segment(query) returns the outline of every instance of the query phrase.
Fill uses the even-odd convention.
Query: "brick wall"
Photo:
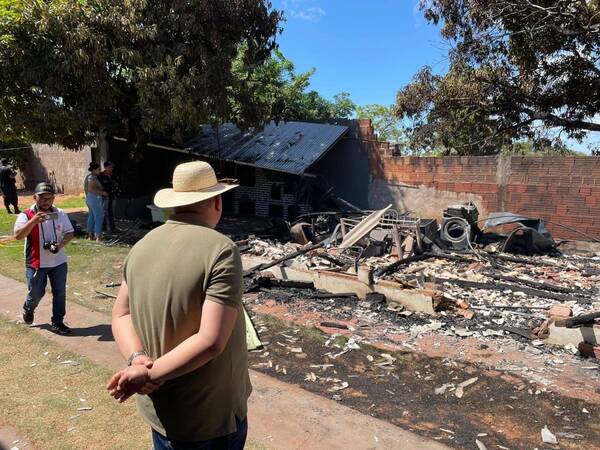
[[[600,157],[519,156],[485,157],[481,156],[457,157],[394,157],[386,144],[372,144],[370,148],[370,162],[373,178],[370,188],[369,196],[372,207],[381,207],[391,202],[400,210],[410,209],[423,216],[440,218],[443,208],[452,203],[474,201],[480,210],[481,218],[494,211],[508,211],[561,224],[600,239]],[[581,234],[572,232],[549,222],[548,227],[556,238],[586,240]]]
[[[58,145],[32,144],[32,147],[26,169],[20,174],[20,186],[31,190],[38,183],[44,181],[52,183],[57,191],[61,193],[77,194],[83,192],[83,181],[88,172],[87,170],[91,157],[91,151],[90,147],[85,147],[79,151],[69,151]]]

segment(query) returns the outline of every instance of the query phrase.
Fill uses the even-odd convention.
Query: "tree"
[[[371,122],[379,140],[386,141],[395,144],[406,145],[406,138],[402,126],[402,122],[394,113],[393,107],[377,104],[371,104],[357,107],[355,115],[359,118],[370,118]]]
[[[335,95],[332,101],[327,100],[314,90],[309,91],[310,79],[315,72],[314,68],[306,72],[296,73],[294,64],[278,50],[274,50],[270,58],[258,67],[248,67],[244,60],[246,49],[243,45],[233,66],[235,83],[231,90],[231,108],[234,113],[233,121],[244,128],[251,127],[253,123],[247,123],[243,118],[253,116],[266,117],[276,120],[324,120],[340,118],[348,118],[353,114],[355,106],[348,93],[343,92]]]
[[[420,7],[428,21],[442,26],[441,33],[450,46],[448,73],[436,76],[427,66],[418,72],[410,83],[397,93],[396,114],[409,122],[408,131],[411,146],[415,148],[441,149],[446,153],[494,153],[517,139],[544,139],[548,129],[558,130],[557,137],[565,136],[580,140],[589,132],[600,132],[600,123],[594,118],[600,111],[600,2],[572,0],[553,2],[542,0],[423,0]]]
[[[281,16],[266,0],[127,1],[105,0],[3,0],[0,4],[0,139],[22,138],[30,142],[58,143],[70,148],[77,148],[94,140],[94,133],[104,129],[110,133],[125,134],[133,147],[140,147],[150,133],[156,131],[176,138],[197,129],[198,124],[226,120],[235,115],[231,108],[231,89],[237,82],[231,67],[241,44],[245,46],[243,64],[249,68],[260,66],[270,55],[275,46],[274,38]],[[257,125],[268,118],[263,115],[243,115],[253,110],[240,108],[240,120]],[[237,99],[242,106],[245,99]]]
[[[334,95],[333,100],[330,104],[330,109],[329,113],[332,118],[349,118],[355,113],[357,106],[352,100],[349,93],[345,92],[342,92]]]

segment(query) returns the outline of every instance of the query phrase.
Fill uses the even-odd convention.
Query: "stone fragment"
[[[549,444],[557,445],[558,441],[555,435],[550,431],[546,425],[542,428],[541,433],[543,442]]]

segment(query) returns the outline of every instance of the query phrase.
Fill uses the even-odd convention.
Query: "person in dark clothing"
[[[114,165],[111,161],[106,161],[104,164],[104,170],[97,176],[100,182],[105,191],[107,192],[108,196],[104,198],[104,208],[105,212],[104,217],[104,229],[110,233],[114,233],[117,231],[115,226],[114,217],[114,202],[116,187],[115,181],[113,177]]]
[[[2,159],[0,162],[0,188],[3,198],[5,207],[8,213],[13,214],[9,206],[12,205],[14,210],[14,214],[19,214],[20,212],[18,205],[18,197],[16,187],[16,174],[9,165],[8,159]]]

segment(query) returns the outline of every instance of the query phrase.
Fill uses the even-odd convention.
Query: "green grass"
[[[0,236],[7,235],[12,235],[14,223],[16,219],[16,215],[9,215],[3,208],[0,212]]]
[[[112,374],[110,370],[63,349],[56,343],[23,326],[12,323],[4,316],[0,314],[0,418],[17,429],[38,450],[116,449],[133,450],[151,448],[150,429],[137,412],[133,398],[121,404],[110,397],[104,387]],[[249,450],[267,450],[263,446],[250,442],[245,446]],[[78,407],[92,407],[91,411],[77,411]],[[67,365],[64,361],[73,361]]]
[[[67,286],[67,301],[74,301],[93,310],[108,312],[112,309],[113,299],[97,294],[94,290],[116,294],[117,288],[108,288],[104,285],[112,282],[119,283],[121,279],[122,263],[129,251],[129,246],[108,246],[85,240],[81,238],[76,238],[67,246],[66,251],[69,258],[69,270]],[[23,241],[7,240],[0,240],[0,272],[4,275],[24,283],[24,272]],[[9,215],[4,211],[0,211],[0,236],[6,235],[11,236],[16,215]]]
[[[137,413],[131,400],[120,406],[105,393],[104,386],[111,374],[109,370],[84,360],[63,350],[55,343],[38,335],[26,327],[14,325],[0,314],[0,418],[17,428],[37,449],[125,449],[150,448],[149,430]],[[67,287],[67,302],[74,301],[91,309],[107,313],[115,300],[96,294],[95,289],[116,295],[117,288],[106,288],[108,282],[120,282],[123,261],[130,248],[126,246],[107,246],[76,237],[66,249],[69,259],[69,271]],[[23,241],[0,240],[0,273],[24,283]],[[0,235],[11,235],[16,217],[0,210]],[[80,398],[86,398],[85,405],[94,406],[92,411],[78,412],[76,408],[84,405]],[[245,447],[249,450],[266,450],[266,447],[249,442]],[[82,362],[77,367],[59,363],[69,359]]]
[[[24,434],[35,447],[41,449],[146,449],[150,447],[150,429],[138,415],[133,400],[120,405],[105,392],[104,385],[112,374],[110,370],[85,360],[75,354],[65,351],[57,344],[24,327],[9,323],[5,317],[0,316],[0,416]],[[91,411],[76,411],[83,406],[93,407]],[[68,360],[75,361],[77,365],[61,363]]]
[[[55,206],[63,209],[74,208],[83,208],[87,207],[84,196],[80,196],[78,197],[73,197],[60,201],[60,200],[56,202]]]

